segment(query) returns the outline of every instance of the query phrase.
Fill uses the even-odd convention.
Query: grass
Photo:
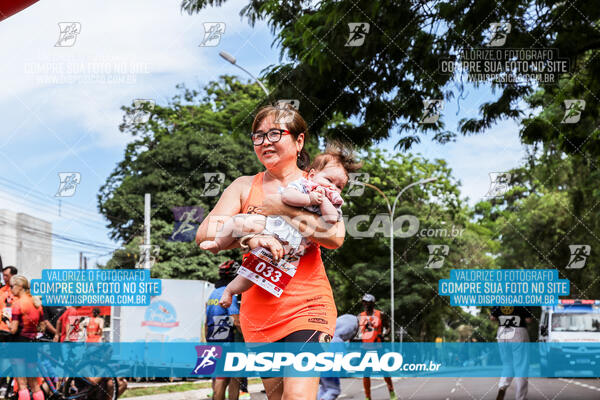
[[[211,381],[197,383],[193,382],[171,385],[161,385],[157,384],[156,386],[148,387],[143,387],[127,389],[119,398],[127,398],[159,394],[167,393],[182,392],[207,388],[211,388]],[[260,383],[262,381],[258,378],[252,378],[248,380],[248,384]]]

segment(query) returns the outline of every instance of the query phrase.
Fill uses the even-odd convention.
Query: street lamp
[[[397,195],[392,205],[383,191],[382,191],[377,187],[369,183],[357,181],[352,183],[367,186],[379,192],[384,198],[387,205],[390,218],[390,268],[391,288],[390,292],[391,302],[391,331],[392,343],[395,339],[394,332],[395,334],[394,323],[394,311],[395,307],[394,296],[394,214],[397,203],[401,195],[407,190],[412,187],[432,182],[438,179],[436,176],[431,178],[426,178],[410,184],[403,188]]]
[[[249,75],[263,90],[266,94],[267,96],[271,95],[267,89],[262,83],[260,80],[259,80],[253,75],[248,71],[236,63],[236,58],[232,55],[224,51],[220,51],[219,54],[222,58],[229,62],[233,65],[237,67]]]

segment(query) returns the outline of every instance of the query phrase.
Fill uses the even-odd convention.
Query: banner
[[[180,377],[206,376],[211,377],[233,376],[262,377],[291,376],[348,377],[379,376],[404,377],[485,377],[512,376],[546,377],[559,375],[575,377],[584,376],[600,377],[600,343],[513,343],[385,343],[381,344],[343,343],[191,343],[155,343],[3,343],[0,347],[0,362],[4,371],[14,368],[12,376],[32,376],[77,377],[81,376]]]

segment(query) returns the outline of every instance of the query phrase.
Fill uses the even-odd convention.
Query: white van
[[[585,343],[600,342],[600,300],[582,300],[562,299],[556,306],[543,306],[539,327],[539,341],[543,343],[540,347],[540,356],[541,371],[543,376],[553,375],[553,371],[560,370],[597,370],[600,366],[600,345],[589,346]],[[552,366],[552,372],[548,366]]]

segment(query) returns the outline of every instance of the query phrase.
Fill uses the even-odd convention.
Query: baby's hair
[[[327,144],[325,151],[316,156],[310,165],[309,170],[312,169],[320,171],[327,167],[327,165],[333,162],[341,165],[345,170],[347,174],[359,170],[362,166],[362,162],[357,161],[354,153],[351,147],[343,145],[339,142],[332,142]]]

